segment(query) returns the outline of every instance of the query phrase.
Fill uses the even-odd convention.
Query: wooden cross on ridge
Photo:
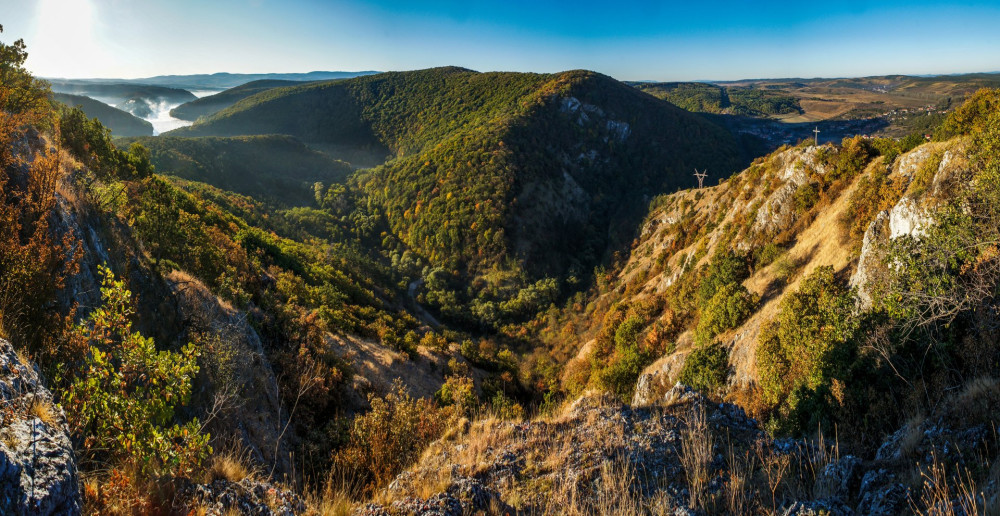
[[[815,145],[818,146],[818,135],[820,131],[819,132],[818,125],[814,130],[813,132],[815,133]]]
[[[703,182],[704,180],[707,176],[707,169],[704,171],[699,173],[699,172],[696,168],[695,171],[694,176],[698,179],[699,185],[699,189],[703,188]]]

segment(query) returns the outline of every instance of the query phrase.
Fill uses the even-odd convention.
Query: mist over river
[[[156,135],[175,129],[191,125],[194,122],[178,119],[169,115],[170,111],[182,103],[162,101],[157,103],[149,103],[153,114],[148,118],[144,118],[153,125],[153,134]],[[220,92],[221,90],[187,90],[197,97],[200,98]]]

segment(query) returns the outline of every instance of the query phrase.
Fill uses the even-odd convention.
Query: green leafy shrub
[[[773,242],[769,242],[761,247],[757,248],[754,254],[755,257],[754,264],[755,269],[760,269],[769,265],[781,256],[785,249]]]
[[[871,174],[859,179],[857,188],[849,200],[848,208],[841,220],[841,224],[851,239],[859,245],[867,229],[878,213],[894,206],[906,191],[906,182],[901,176],[890,177],[891,168],[883,167],[875,167]]]
[[[877,150],[873,148],[871,143],[860,136],[850,138],[845,138],[842,142],[841,148],[835,159],[834,168],[831,174],[831,180],[841,179],[850,180],[862,172],[870,161],[879,154]]]
[[[729,370],[729,350],[719,342],[712,342],[697,346],[686,358],[679,376],[680,382],[700,391],[713,394],[720,392],[726,384]]]
[[[620,324],[615,332],[615,345],[619,347],[626,347],[637,343],[641,331],[645,326],[645,321],[637,315],[631,315]]]
[[[909,186],[908,193],[913,196],[918,196],[924,193],[931,185],[942,161],[943,157],[943,152],[937,151],[923,161],[915,174]]]
[[[11,113],[21,113],[26,114],[33,118],[37,116],[39,122],[46,123],[41,117],[47,117],[50,110],[48,101],[49,91],[48,83],[34,77],[25,69],[24,64],[28,57],[25,43],[21,38],[10,44],[0,42],[0,111]],[[4,29],[0,24],[0,34]]]
[[[59,123],[61,141],[71,152],[103,180],[140,178],[149,176],[153,171],[150,152],[140,144],[134,143],[125,151],[119,150],[112,141],[111,131],[96,118],[90,118],[78,107],[63,110]]]
[[[748,291],[742,284],[732,283],[722,286],[706,304],[701,311],[700,317],[696,331],[696,342],[703,345],[709,342],[717,335],[727,330],[737,327],[751,315],[759,302],[759,296]]]
[[[760,381],[766,401],[778,408],[780,429],[792,432],[813,428],[818,420],[827,414],[820,404],[801,403],[818,395],[822,398],[835,380],[845,378],[851,355],[851,341],[858,326],[857,318],[853,316],[854,295],[835,278],[832,267],[826,266],[818,268],[805,279],[797,291],[789,294],[782,300],[777,316],[763,327],[758,340],[757,359]]]
[[[816,184],[811,183],[805,183],[807,184],[800,185],[793,194],[793,200],[797,213],[803,213],[808,212],[816,203],[819,199],[819,191]]]
[[[518,420],[522,419],[524,415],[524,411],[523,407],[501,391],[497,391],[490,401],[490,409],[494,417],[507,420]]]
[[[716,294],[717,290],[726,285],[741,283],[749,277],[750,271],[747,257],[732,250],[721,250],[714,255],[701,280],[698,287],[698,294],[699,306],[704,306]]]
[[[634,390],[636,381],[644,368],[651,362],[653,357],[642,349],[635,343],[623,346],[616,346],[615,351],[606,366],[596,371],[596,378],[599,386],[624,400],[630,399]]]
[[[467,376],[451,375],[446,378],[444,383],[441,387],[435,394],[435,400],[443,406],[454,406],[460,412],[467,415],[471,414],[478,406],[479,400],[472,378]]]
[[[938,141],[946,140],[956,136],[980,131],[989,126],[986,120],[1000,110],[1000,89],[992,88],[982,88],[972,95],[960,106],[954,110],[934,132],[934,139]]]
[[[197,372],[198,351],[190,343],[179,352],[157,351],[153,340],[131,330],[130,318],[133,314],[129,293],[122,280],[116,280],[109,269],[101,267],[103,306],[94,310],[84,323],[75,328],[72,339],[88,344],[88,350],[80,371],[69,379],[60,399],[67,412],[74,440],[87,460],[106,461],[119,468],[136,468],[145,475],[187,475],[194,471],[211,452],[207,434],[201,433],[197,418],[182,425],[174,423],[175,408],[186,403],[191,393],[192,379]]]

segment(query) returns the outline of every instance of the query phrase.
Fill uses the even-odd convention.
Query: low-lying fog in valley
[[[153,125],[153,136],[175,129],[191,125],[192,121],[183,120],[175,118],[170,115],[171,110],[182,104],[179,102],[171,102],[162,100],[159,102],[149,104],[152,111],[152,115],[145,119]],[[198,98],[200,98],[218,93],[222,90],[188,90]]]

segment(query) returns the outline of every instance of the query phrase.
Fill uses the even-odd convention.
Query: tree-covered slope
[[[66,105],[72,107],[78,106],[90,117],[99,119],[105,126],[109,128],[116,137],[152,136],[153,128],[151,123],[126,112],[85,96],[57,93],[53,93],[53,99]]]
[[[705,120],[603,75],[579,70],[557,74],[479,73],[459,68],[438,68],[267,90],[171,135],[194,136],[277,133],[294,135],[306,142],[388,151],[393,157],[380,166],[357,173],[353,182],[407,248],[389,252],[414,251],[454,278],[489,278],[472,291],[482,309],[475,320],[496,320],[489,305],[518,297],[521,289],[543,278],[553,278],[556,284],[586,275],[614,249],[629,240],[650,196],[691,184],[693,168],[706,169],[715,177],[726,176],[740,167],[739,152],[731,134]],[[443,311],[468,304],[463,288],[430,281]],[[508,306],[502,313],[530,312],[535,308]]]
[[[150,150],[152,162],[158,170],[190,180],[207,183],[222,189],[262,199],[276,200],[289,205],[309,205],[314,197],[314,182],[342,183],[352,171],[349,165],[307,147],[293,137],[278,135],[261,136],[192,138],[158,137],[135,139]]]
[[[193,121],[203,116],[208,116],[231,106],[240,100],[269,89],[278,87],[293,86],[301,83],[297,81],[285,80],[257,80],[211,95],[193,100],[172,109],[170,115],[179,119]]]
[[[385,208],[391,225],[410,245],[427,255],[495,265],[513,254],[540,273],[560,274],[573,264],[585,268],[597,261],[607,244],[610,223],[624,220],[641,196],[671,190],[691,182],[689,173],[694,167],[709,168],[715,174],[725,175],[736,167],[736,152],[726,133],[667,104],[623,86],[609,78],[588,72],[572,72],[549,77],[508,109],[500,109],[467,130],[457,132],[424,151],[399,158],[359,176],[359,185]]]
[[[760,117],[802,112],[802,110],[797,99],[780,91],[773,91],[754,87],[726,86],[704,83],[669,82],[671,83],[632,83],[636,88],[672,103],[686,110],[695,112],[720,113]]]

